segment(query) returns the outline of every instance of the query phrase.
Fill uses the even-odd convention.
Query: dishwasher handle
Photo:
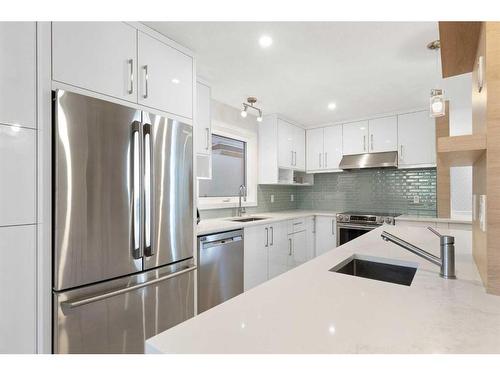
[[[219,246],[228,244],[236,242],[242,241],[243,237],[240,235],[236,236],[223,239],[212,241],[206,242],[202,241],[201,244],[202,249],[206,249]]]

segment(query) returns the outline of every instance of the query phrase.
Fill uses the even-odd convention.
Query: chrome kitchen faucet
[[[430,227],[427,228],[440,238],[440,257],[437,257],[405,241],[398,237],[384,231],[380,234],[383,240],[392,242],[409,251],[439,266],[440,266],[440,276],[447,279],[456,279],[455,268],[455,255],[454,240],[455,242],[454,236],[442,235],[434,229]]]

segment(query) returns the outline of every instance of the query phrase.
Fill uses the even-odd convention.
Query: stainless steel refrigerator
[[[58,353],[142,353],[146,339],[194,316],[193,207],[192,127],[172,119],[62,90],[53,92],[53,302],[53,352]]]

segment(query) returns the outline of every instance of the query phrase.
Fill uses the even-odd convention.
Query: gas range
[[[395,218],[401,214],[382,212],[370,212],[348,211],[336,215],[337,241],[338,246],[343,244],[366,233],[371,230],[384,224],[395,225]]]
[[[401,215],[396,213],[380,212],[373,212],[351,211],[347,211],[336,215],[337,222],[348,223],[364,224],[371,225],[381,225],[385,223],[388,224],[394,225],[395,221],[395,217]]]

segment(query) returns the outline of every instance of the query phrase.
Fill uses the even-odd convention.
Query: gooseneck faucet
[[[427,228],[440,238],[440,256],[439,258],[405,241],[398,237],[384,231],[380,234],[383,240],[392,242],[440,267],[440,276],[447,279],[456,279],[455,270],[455,259],[454,236],[442,235],[431,227]]]
[[[239,188],[239,203],[237,215],[239,217],[241,217],[246,211],[245,207],[242,207],[242,196],[243,198],[246,203],[246,199],[247,191],[246,186],[242,184]]]

